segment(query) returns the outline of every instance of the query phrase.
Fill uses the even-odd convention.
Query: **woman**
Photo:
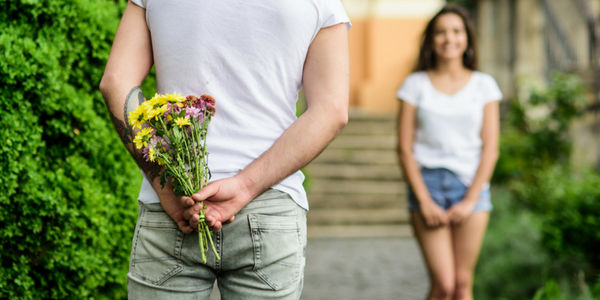
[[[431,284],[428,299],[471,299],[474,270],[492,206],[490,200],[489,183],[498,155],[499,117],[499,101],[503,97],[492,76],[477,71],[477,57],[473,30],[465,11],[457,6],[447,5],[433,17],[426,28],[416,72],[408,76],[397,94],[401,102],[398,119],[398,150],[400,162],[409,185],[409,207],[412,225],[428,268]]]

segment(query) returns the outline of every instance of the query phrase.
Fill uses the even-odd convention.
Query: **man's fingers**
[[[214,184],[209,184],[196,193],[192,195],[193,200],[194,200],[198,202],[203,201],[207,199],[216,194],[219,190],[219,189],[218,185]]]
[[[189,220],[191,219],[193,215],[197,214],[201,211],[202,207],[202,204],[200,203],[196,203],[195,205],[189,208],[184,210],[183,215],[184,219]]]
[[[182,220],[178,222],[178,226],[181,231],[187,234],[187,233],[191,233],[193,230],[193,228],[186,222]]]
[[[191,206],[195,204],[194,200],[190,197],[183,196],[182,198],[181,196],[181,201],[183,205],[187,206]]]
[[[220,232],[222,228],[222,224],[221,222],[217,222],[213,225],[215,226],[212,226],[211,230],[214,232]]]

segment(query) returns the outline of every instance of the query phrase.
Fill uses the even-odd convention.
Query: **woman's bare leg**
[[[452,234],[450,226],[442,226],[434,228],[427,227],[421,214],[417,211],[411,212],[411,220],[415,234],[419,243],[428,271],[430,278],[430,290],[427,299],[450,299],[454,296],[455,280],[455,275],[454,258],[452,242]]]
[[[474,272],[489,218],[489,212],[484,211],[474,213],[460,224],[452,226],[452,239],[455,269],[455,284],[453,299],[469,300],[473,298],[472,292]]]

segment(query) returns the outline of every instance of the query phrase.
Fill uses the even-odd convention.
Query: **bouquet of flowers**
[[[215,99],[208,95],[182,97],[178,94],[156,94],[153,98],[144,102],[134,111],[129,114],[129,123],[133,128],[139,130],[134,138],[134,142],[137,149],[141,149],[145,160],[161,167],[162,171],[160,179],[162,187],[170,180],[173,186],[174,193],[179,196],[186,196],[190,197],[205,186],[211,175],[208,167],[206,141],[208,126],[211,119],[215,112]],[[204,216],[204,204],[201,203],[200,221],[198,225],[199,241],[202,262],[206,264],[206,254],[209,244],[218,261],[220,259],[212,239],[212,235]]]

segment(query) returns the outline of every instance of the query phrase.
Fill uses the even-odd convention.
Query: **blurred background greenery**
[[[583,114],[587,102],[584,89],[578,77],[564,74],[555,74],[546,90],[532,92],[526,104],[551,108],[546,117],[530,120],[525,114],[525,110],[518,100],[511,101],[508,110],[504,115],[501,134],[501,153],[493,179],[495,200],[488,231],[486,235],[476,271],[475,288],[475,298],[491,299],[600,299],[600,268],[598,250],[600,246],[600,177],[597,169],[592,166],[588,168],[574,168],[571,163],[572,137],[568,134],[571,123]]]
[[[2,206],[0,213],[0,298],[23,299],[41,299],[126,298],[125,277],[137,209],[136,199],[142,176],[118,138],[109,118],[98,87],[125,1],[25,1],[2,1],[0,12],[0,123],[0,202]],[[155,89],[149,81],[150,90]]]
[[[141,177],[136,165],[122,146],[111,124],[98,86],[125,1],[93,0],[16,0],[2,2],[0,13],[0,186],[0,202],[3,208],[0,212],[0,298],[26,299],[59,298],[126,298],[126,277],[130,247],[137,211],[136,199]],[[502,113],[501,155],[494,177],[495,206],[476,272],[475,297],[488,299],[588,299],[600,297],[600,177],[595,166],[582,167],[573,165],[573,138],[570,134],[571,125],[588,111],[589,95],[579,76],[557,73],[550,78],[547,87],[529,91],[524,98],[508,99]],[[145,94],[154,94],[154,77],[150,76],[143,86]],[[537,107],[547,109],[543,117],[531,118],[527,113]],[[455,1],[472,8],[475,1]]]

